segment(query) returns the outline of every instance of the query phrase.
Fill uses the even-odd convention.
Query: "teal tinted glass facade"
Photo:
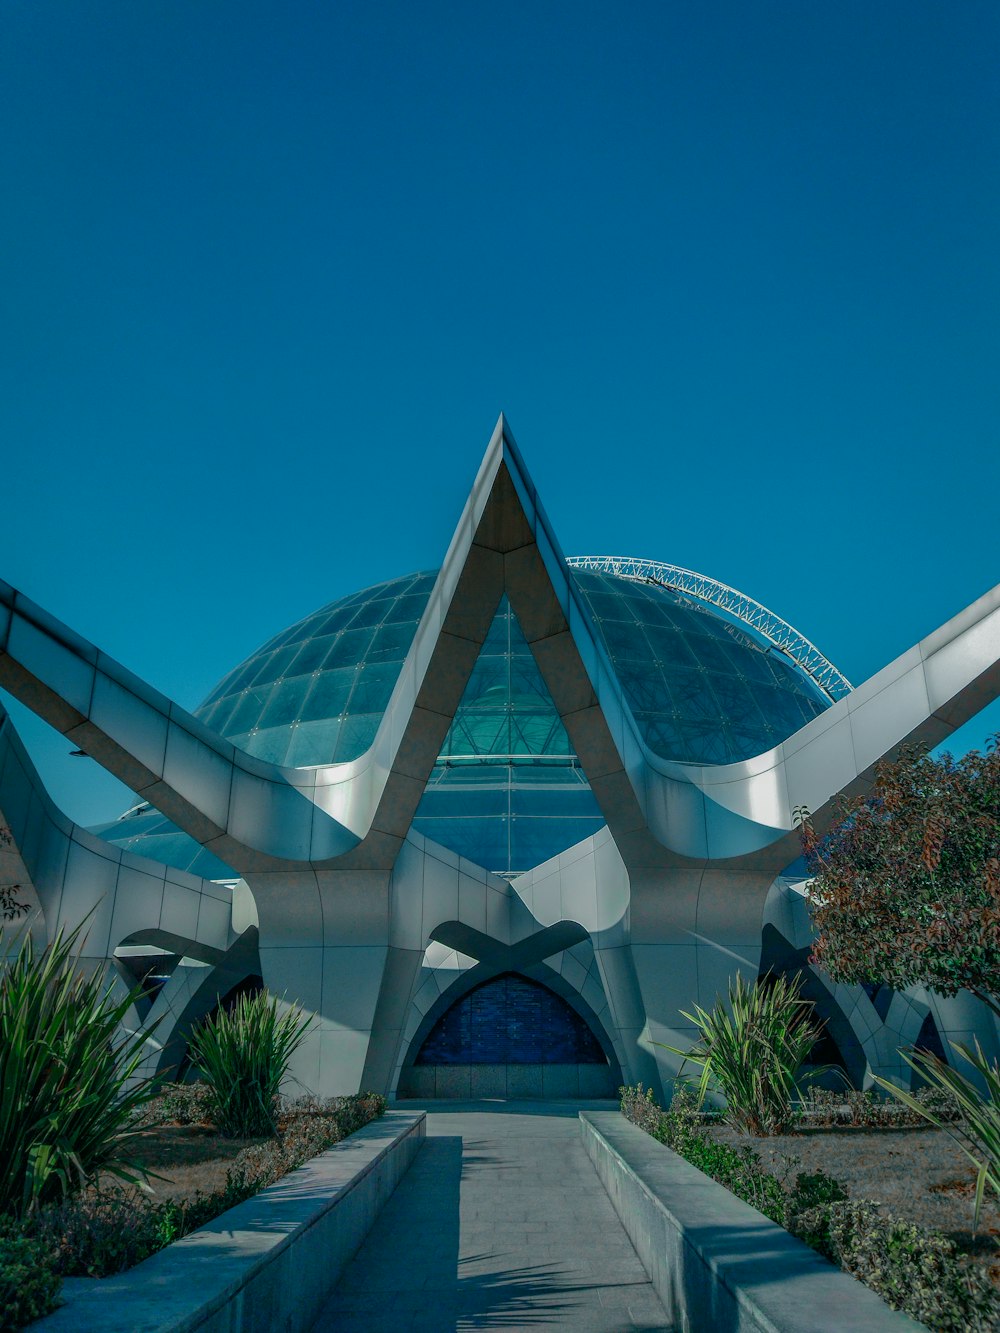
[[[603,826],[604,820],[527,643],[506,598],[502,599],[414,819],[416,831],[498,874],[511,875],[527,870],[582,840]]]
[[[392,580],[333,602],[277,635],[221,681],[196,712],[196,716],[240,748],[263,760],[292,768],[351,761],[365,752],[371,745],[436,579],[436,571]]]
[[[644,741],[660,757],[680,762],[718,764],[739,761],[771,748],[828,707],[830,702],[801,669],[754,633],[672,589],[574,568],[571,575],[611,661]],[[515,617],[504,599],[496,615],[416,815],[417,831],[492,870],[510,875],[530,868],[594,832],[604,822]],[[422,572],[389,581],[337,600],[272,638],[220,682],[195,715],[252,756],[289,767],[349,762],[370,748],[433,587],[437,573]],[[95,831],[115,844],[209,878],[226,878],[231,872],[155,811],[148,810]]]
[[[132,811],[116,821],[92,828],[91,832],[123,849],[204,878],[213,880],[237,878],[236,873],[210,851],[152,807],[146,806]]]
[[[575,580],[607,650],[644,741],[653,752],[666,759],[703,764],[725,764],[752,757],[775,746],[831,705],[829,699],[793,661],[745,628],[672,589],[583,570],[573,570]]]

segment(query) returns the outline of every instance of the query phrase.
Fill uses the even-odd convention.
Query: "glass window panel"
[[[708,611],[699,608],[697,612],[702,632],[708,636],[717,639],[726,639],[731,637],[728,623],[720,617]]]
[[[508,662],[505,657],[493,656],[485,657],[481,655],[477,660],[470,677],[459,708],[460,713],[475,708],[493,707],[500,708],[506,707],[508,700],[508,687],[509,675]]]
[[[759,727],[745,726],[736,721],[732,729],[732,739],[734,748],[739,758],[747,758],[774,748],[782,738],[768,725],[762,723]]]
[[[570,742],[561,721],[553,711],[529,713],[520,710],[511,716],[511,753],[539,755],[572,753]]]
[[[418,594],[399,597],[392,606],[385,609],[384,624],[391,624],[403,622],[411,622],[415,624],[420,620],[427,605],[428,595]]]
[[[685,636],[674,628],[650,626],[646,628],[646,636],[656,660],[669,665],[681,665],[692,666],[696,665],[696,658],[689,647]]]
[[[669,710],[672,705],[671,697],[659,668],[650,664],[645,664],[641,667],[623,664],[616,670],[630,707],[634,711],[660,711]]]
[[[285,674],[291,676],[306,675],[319,668],[324,662],[334,643],[333,635],[324,635],[309,640],[299,647],[291,661]]]
[[[505,817],[508,812],[508,792],[506,783],[501,787],[465,787],[454,792],[445,787],[428,788],[422,797],[417,813],[423,818],[490,818]]]
[[[384,712],[399,673],[399,663],[375,663],[367,662],[358,670],[354,690],[348,704],[348,712],[354,714]]]
[[[383,600],[366,602],[359,606],[354,617],[350,623],[350,629],[356,629],[373,627],[381,622],[384,616],[390,608],[390,603]]]
[[[595,591],[588,594],[586,599],[590,606],[592,613],[601,621],[630,621],[634,619],[631,609],[623,599],[615,595]]]
[[[370,629],[348,629],[335,638],[324,665],[328,668],[356,665],[364,659],[372,641],[374,631]]]
[[[505,595],[499,603],[498,610],[492,621],[483,645],[482,651],[487,654],[506,653],[513,633],[515,639],[519,638],[523,640],[516,622],[511,615],[508,601]]]
[[[300,715],[301,722],[323,720],[336,717],[345,712],[358,670],[355,666],[333,670],[326,670],[318,677],[313,678],[313,684],[303,703]]]
[[[509,719],[507,713],[487,712],[468,712],[456,718],[450,730],[442,753],[465,755],[505,754],[510,752],[510,732]]]
[[[542,788],[552,787],[577,789],[582,788],[589,791],[589,785],[581,767],[563,763],[519,764],[515,770],[515,781],[517,786],[523,788],[529,787]]]
[[[239,700],[227,729],[227,733],[231,737],[236,734],[249,732],[257,723],[274,687],[270,682],[261,686],[250,688],[239,696]]]
[[[307,767],[333,763],[340,726],[339,718],[319,721],[301,722],[292,730],[290,743],[285,762],[288,767]]]
[[[649,661],[652,655],[649,646],[641,629],[634,621],[605,621],[600,625],[600,630],[613,660],[628,660]]]
[[[336,604],[327,609],[327,613],[322,620],[318,620],[314,630],[316,636],[325,636],[337,633],[346,628],[356,613],[356,607]]]
[[[540,864],[595,833],[603,826],[603,818],[568,819],[520,818],[512,821],[510,835],[510,863],[507,869],[514,871],[524,871]]]
[[[741,652],[735,646],[728,651],[735,668],[750,681],[754,682],[769,683],[773,682],[774,676],[769,665],[767,654],[760,650],[748,650]]]
[[[283,765],[288,750],[292,729],[286,725],[281,727],[258,731],[250,736],[245,747],[246,751],[265,762]]]
[[[757,696],[765,716],[770,723],[781,732],[783,740],[803,724],[803,717],[795,696],[786,690],[776,687],[759,686]]]
[[[714,673],[729,673],[733,671],[733,665],[730,658],[724,650],[722,644],[711,638],[699,636],[696,641],[692,639],[691,644],[693,650],[702,665],[708,668]]]
[[[368,656],[368,661],[391,661],[401,664],[405,658],[413,641],[415,629],[413,625],[408,623],[388,623],[379,628],[375,635]]]
[[[508,849],[508,821],[499,819],[427,819],[419,818],[414,820],[414,825],[421,834],[481,866],[488,868],[507,869],[509,864]]]
[[[342,722],[337,744],[336,763],[345,763],[357,758],[371,747],[381,719],[381,714],[361,714],[363,715],[345,717]]]
[[[300,717],[303,700],[309,687],[313,684],[314,678],[310,675],[286,679],[277,685],[265,709],[261,714],[258,726],[262,730],[286,726]]]
[[[227,725],[239,700],[239,695],[219,699],[215,704],[207,708],[199,709],[196,715],[207,726],[225,737]]]
[[[684,761],[688,761],[687,744],[680,721],[674,718],[659,716],[655,718],[640,720],[640,728],[647,745],[657,754],[664,758]]]
[[[764,719],[753,688],[746,681],[734,676],[730,677],[720,675],[713,678],[713,689],[719,704],[722,716],[725,720],[744,719],[759,720],[763,725]]]
[[[542,809],[546,819],[593,818],[600,816],[600,809],[592,792],[586,788],[549,788],[542,793],[536,788],[523,789],[517,781],[510,794],[511,810],[515,816],[537,817]]]
[[[257,669],[248,682],[253,685],[259,685],[274,681],[284,674],[284,669],[291,661],[298,650],[295,646],[285,646],[259,659]]]

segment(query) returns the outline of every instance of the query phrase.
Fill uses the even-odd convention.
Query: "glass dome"
[[[671,588],[575,568],[570,572],[607,651],[646,745],[665,760],[718,765],[751,757],[776,745],[831,703],[800,667],[741,624]],[[416,830],[500,874],[517,874],[564,850],[603,825],[601,813],[507,599],[502,601],[418,809]],[[424,571],[377,585],[333,602],[272,638],[222,680],[195,714],[239,747],[262,759],[289,767],[348,762],[370,748],[437,575]],[[120,845],[214,879],[230,874],[220,863],[156,812],[146,809],[94,831]]]

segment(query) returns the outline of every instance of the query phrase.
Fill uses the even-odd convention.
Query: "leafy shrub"
[[[735,1148],[710,1138],[699,1125],[700,1118],[694,1110],[695,1100],[685,1091],[675,1094],[669,1111],[663,1112],[652,1099],[652,1090],[643,1091],[641,1084],[635,1089],[622,1089],[622,1112],[656,1139],[779,1224],[783,1223],[785,1212],[785,1197],[781,1182],[762,1167],[759,1156],[749,1147]]]
[[[20,1234],[8,1223],[0,1227],[0,1333],[12,1333],[55,1309],[61,1284],[43,1244]]]
[[[784,1224],[791,1233],[828,1258],[833,1259],[834,1254],[829,1231],[831,1205],[845,1200],[848,1195],[838,1180],[819,1169],[813,1173],[799,1173],[787,1200]]]
[[[378,1094],[366,1093],[317,1103],[318,1113],[296,1113],[281,1120],[282,1139],[247,1146],[236,1155],[228,1171],[225,1186],[209,1194],[200,1194],[185,1202],[173,1200],[156,1201],[141,1193],[109,1190],[93,1193],[44,1208],[26,1223],[29,1233],[44,1249],[57,1273],[68,1276],[110,1276],[133,1266],[171,1242],[206,1224],[224,1211],[246,1200],[290,1171],[384,1113],[387,1101]]]
[[[926,1111],[933,1113],[942,1123],[957,1120],[961,1114],[953,1096],[939,1089],[926,1087],[913,1094],[913,1101],[921,1108],[919,1112],[872,1089],[863,1091],[855,1090],[833,1091],[809,1087],[800,1106],[800,1119],[815,1127],[850,1126],[860,1128],[893,1128],[918,1126],[927,1123]]]
[[[197,1082],[191,1084],[171,1083],[164,1086],[159,1097],[153,1107],[159,1114],[163,1121],[186,1125],[207,1123],[211,1118],[212,1090],[206,1082]]]
[[[736,1149],[714,1141],[695,1122],[685,1101],[678,1112],[660,1110],[649,1091],[640,1086],[622,1089],[621,1113],[652,1136],[876,1291],[891,1307],[902,1310],[938,1333],[988,1333],[1000,1326],[1000,1300],[987,1274],[959,1256],[955,1245],[945,1237],[894,1217],[881,1215],[872,1202],[851,1203],[839,1181],[823,1172],[799,1173],[791,1187],[761,1167],[759,1157],[750,1148]]]
[[[30,1236],[45,1248],[56,1271],[59,1275],[103,1277],[120,1272],[142,1261],[182,1234],[183,1209],[172,1200],[155,1203],[147,1196],[137,1192],[107,1189],[68,1199],[43,1209],[27,1223]]]
[[[209,1114],[220,1133],[232,1137],[256,1137],[276,1134],[279,1087],[294,1052],[301,1044],[311,1020],[295,1005],[279,1013],[279,999],[263,990],[254,995],[241,995],[231,1010],[221,1010],[196,1028],[189,1041],[190,1056],[210,1087]]]
[[[767,975],[748,988],[740,974],[730,981],[727,1001],[718,996],[712,1011],[696,1006],[693,1014],[681,1013],[700,1030],[697,1042],[686,1052],[671,1046],[665,1048],[702,1068],[699,1091],[701,1100],[712,1083],[726,1100],[725,1119],[738,1131],[759,1136],[781,1133],[791,1124],[800,1068],[820,1035],[822,1026],[811,1021],[812,1003],[801,998],[801,975],[790,980],[781,976]]]
[[[902,1310],[938,1333],[989,1333],[996,1330],[1000,1317],[1000,1301],[987,1273],[959,1258],[955,1245],[945,1237],[916,1226],[897,1217],[881,1215],[873,1203],[841,1201],[829,1206],[827,1229],[833,1259],[883,1297],[891,1307]]]
[[[79,933],[60,934],[38,955],[30,935],[26,935],[13,961],[0,974],[0,1213],[21,1217],[44,1203],[74,1192],[100,1169],[132,1183],[144,1172],[129,1156],[129,1145],[140,1131],[134,1122],[135,1113],[156,1093],[151,1080],[131,1082],[144,1053],[146,1031],[122,1036],[121,1024],[138,992],[114,999],[103,969],[86,976],[78,972],[72,952]]]
[[[133,1125],[144,1129],[165,1124],[189,1125],[210,1123],[212,1094],[210,1086],[204,1082],[186,1083],[168,1082],[160,1084],[157,1095],[137,1110],[133,1119]]]

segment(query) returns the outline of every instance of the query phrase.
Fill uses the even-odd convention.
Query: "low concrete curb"
[[[68,1304],[31,1326],[33,1333],[204,1333],[303,1333],[311,1327],[340,1276],[416,1155],[425,1135],[425,1112],[390,1111],[255,1196],[121,1275],[112,1278],[68,1280],[64,1291]]]
[[[722,1333],[902,1333],[925,1329],[907,1316],[889,1309],[876,1294],[773,1223],[616,1112],[580,1112],[583,1143],[667,1313],[678,1329]]]

